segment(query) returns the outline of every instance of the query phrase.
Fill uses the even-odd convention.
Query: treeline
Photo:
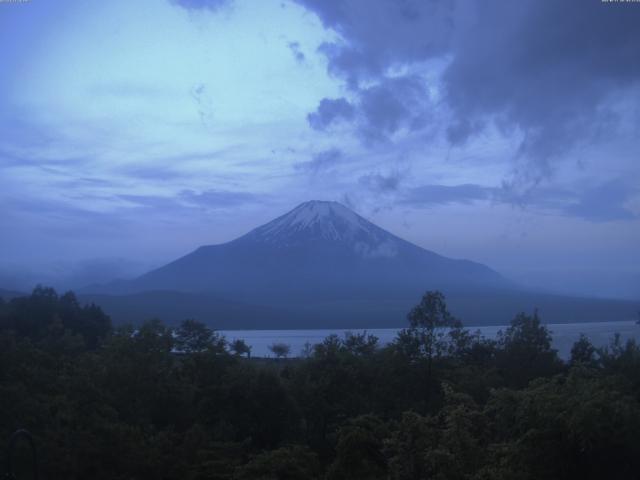
[[[632,341],[622,344],[616,336],[609,347],[598,350],[583,337],[574,345],[569,362],[562,362],[552,348],[549,333],[536,315],[519,314],[495,341],[467,331],[448,313],[443,295],[429,291],[408,315],[408,328],[400,332],[394,342],[383,347],[370,335],[331,336],[307,351],[305,357],[286,360],[249,359],[241,341],[233,345],[201,323],[189,319],[173,330],[155,319],[136,326],[114,327],[98,306],[81,306],[71,292],[59,297],[52,289],[37,288],[31,296],[0,303],[0,435],[5,439],[17,428],[28,428],[34,435],[38,446],[41,477],[51,479],[305,479],[627,479],[638,478],[640,470],[640,348]]]

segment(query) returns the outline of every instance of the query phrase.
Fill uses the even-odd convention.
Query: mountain
[[[82,303],[93,303],[100,306],[116,323],[138,323],[146,319],[159,318],[168,323],[175,324],[187,318],[193,318],[207,321],[215,324],[216,329],[232,329],[242,324],[245,328],[259,328],[265,325],[278,325],[282,328],[290,328],[293,324],[282,324],[283,319],[292,318],[291,312],[273,307],[252,305],[238,302],[228,301],[209,294],[200,294],[171,291],[150,291],[123,295],[93,294],[82,294],[78,297]]]
[[[424,249],[399,238],[368,221],[341,204],[334,202],[309,201],[300,205],[288,213],[228,243],[201,247],[182,258],[131,281],[111,285],[111,293],[130,293],[155,290],[167,290],[196,293],[214,292],[221,297],[260,303],[284,300],[288,302],[319,300],[390,297],[416,295],[428,288],[442,288],[460,290],[492,288],[508,288],[513,286],[496,272],[483,265],[465,260],[453,260]]]
[[[201,247],[179,259],[133,280],[116,282],[99,288],[85,289],[80,298],[100,304],[117,321],[159,317],[171,322],[194,316],[219,328],[364,328],[402,326],[406,324],[406,314],[426,290],[437,289],[445,293],[452,311],[469,324],[505,324],[518,312],[540,307],[544,320],[555,322],[620,320],[634,317],[636,308],[631,302],[566,297],[525,291],[485,265],[466,260],[450,259],[410,243],[377,226],[337,202],[310,201],[302,204],[286,214],[228,243]]]

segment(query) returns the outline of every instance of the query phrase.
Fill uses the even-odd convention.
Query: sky
[[[0,288],[29,288],[39,281],[67,289],[139,274],[205,245],[227,242],[308,200],[337,200],[394,234],[443,255],[480,261],[522,284],[568,293],[640,299],[640,3],[593,0],[542,1],[348,0],[58,0],[0,1]]]

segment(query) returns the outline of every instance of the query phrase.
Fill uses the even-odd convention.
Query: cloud
[[[218,190],[214,189],[198,191],[186,189],[181,191],[176,195],[118,195],[118,198],[140,207],[151,209],[164,212],[179,212],[195,208],[224,208],[259,202],[264,199],[260,196],[249,192]]]
[[[321,45],[320,52],[327,57],[329,73],[343,80],[349,92],[349,116],[334,112],[324,100],[309,118],[312,127],[320,130],[339,118],[353,122],[355,132],[371,146],[374,139],[385,139],[402,128],[414,131],[434,123],[440,125],[449,143],[458,147],[490,127],[519,143],[512,157],[519,162],[517,169],[533,183],[553,172],[552,162],[565,156],[576,146],[615,136],[619,118],[624,115],[624,99],[633,100],[640,89],[640,9],[631,4],[610,4],[596,0],[553,2],[526,0],[515,2],[490,1],[474,4],[441,0],[428,1],[298,0],[306,8],[316,13],[325,26],[338,34],[339,40]],[[437,99],[428,100],[428,92],[436,92]],[[405,79],[405,88],[397,79]]]
[[[637,59],[640,54],[640,8],[616,8],[601,2],[540,2],[531,0],[517,3],[488,2],[478,9],[476,21],[460,34],[458,44],[453,53],[452,60],[443,77],[446,100],[456,122],[492,119],[507,129],[518,128],[524,133],[521,152],[543,162],[569,149],[578,142],[592,139],[596,128],[611,121],[606,108],[612,97],[629,87],[638,86],[640,67]],[[471,136],[475,130],[470,129],[459,137]],[[506,25],[495,29],[496,24]]]
[[[343,155],[342,151],[336,148],[332,148],[318,153],[313,156],[312,160],[294,164],[294,169],[308,172],[314,175],[330,169],[343,161]]]
[[[288,47],[292,53],[297,63],[304,63],[305,61],[305,56],[303,52],[301,51],[299,42],[295,41],[294,42],[290,42],[288,43]]]
[[[393,1],[347,0],[298,0],[298,3],[315,12],[326,27],[336,31],[343,40],[321,45],[321,50],[328,59],[330,73],[345,79],[350,88],[355,88],[370,80],[376,80],[386,75],[389,67],[406,63],[419,62],[424,59],[446,53],[452,32],[453,2],[410,0]]]
[[[299,3],[316,13],[326,27],[338,32],[340,39],[334,42],[322,44],[319,51],[327,57],[329,73],[344,80],[349,91],[351,100],[341,99],[346,110],[348,104],[348,115],[335,114],[329,99],[323,99],[316,110],[308,118],[313,129],[322,130],[337,119],[353,122],[356,133],[365,144],[372,146],[391,137],[402,129],[412,132],[427,126],[432,115],[433,105],[427,82],[420,72],[423,61],[447,54],[452,31],[454,9],[450,2],[434,1],[381,1],[373,2],[362,0],[340,1],[300,0]],[[421,64],[419,69],[405,68],[415,64]]]
[[[198,115],[203,126],[208,127],[212,126],[214,117],[214,108],[212,99],[205,84],[199,84],[192,87],[190,94],[195,103]]]
[[[454,204],[469,204],[480,201],[489,201],[495,204],[509,205],[529,209],[533,209],[551,214],[578,218],[591,222],[624,221],[636,220],[640,218],[640,213],[634,211],[630,206],[635,196],[640,194],[640,188],[630,186],[627,182],[619,179],[603,183],[594,187],[576,191],[557,187],[532,188],[525,192],[513,191],[507,183],[500,186],[485,186],[474,184],[465,184],[449,186],[436,184],[421,185],[402,192],[397,203],[421,207]]]
[[[354,108],[346,99],[342,98],[335,99],[323,98],[315,112],[308,114],[307,119],[310,126],[316,130],[324,130],[332,124],[340,120],[351,120],[354,116]]]
[[[386,175],[378,173],[369,174],[359,177],[359,183],[375,193],[386,193],[398,191],[402,181],[405,176],[403,172],[397,170]]]
[[[171,3],[186,9],[195,10],[205,10],[216,11],[233,3],[233,0],[170,0]]]
[[[396,78],[386,79],[378,85],[360,90],[360,109],[362,117],[359,127],[360,134],[367,140],[372,142],[383,141],[403,127],[412,130],[418,130],[426,124],[428,116],[425,105],[430,100],[425,85],[418,76],[404,76]]]
[[[418,130],[427,125],[430,113],[427,106],[431,100],[425,84],[420,77],[413,75],[408,75],[385,79],[377,84],[366,88],[358,89],[357,101],[354,105],[343,98],[335,99],[323,98],[315,112],[308,115],[309,124],[316,130],[324,130],[338,120],[352,121],[361,139],[369,145],[388,140],[390,136],[402,129],[406,129],[410,131]]]

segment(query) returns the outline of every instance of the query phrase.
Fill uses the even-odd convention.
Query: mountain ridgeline
[[[179,259],[133,280],[117,282],[85,292],[85,297],[102,305],[117,320],[137,320],[131,315],[159,316],[172,322],[190,316],[212,322],[221,328],[366,328],[402,325],[408,307],[426,290],[442,290],[447,294],[454,311],[476,323],[491,323],[491,315],[500,312],[492,323],[506,322],[516,311],[555,303],[560,297],[539,294],[536,300],[488,266],[466,260],[450,259],[410,243],[373,224],[341,204],[334,202],[310,201],[300,205],[288,213],[228,243],[201,247]],[[485,319],[473,314],[479,304],[483,304]]]
[[[282,301],[368,298],[372,295],[415,297],[428,288],[456,288],[507,287],[509,283],[496,272],[483,265],[464,260],[452,260],[416,246],[399,238],[367,221],[339,203],[313,201],[302,204],[290,212],[228,243],[202,247],[171,263],[120,286],[127,293],[155,290],[169,290],[195,293],[212,292],[224,297],[243,301],[262,302]]]

